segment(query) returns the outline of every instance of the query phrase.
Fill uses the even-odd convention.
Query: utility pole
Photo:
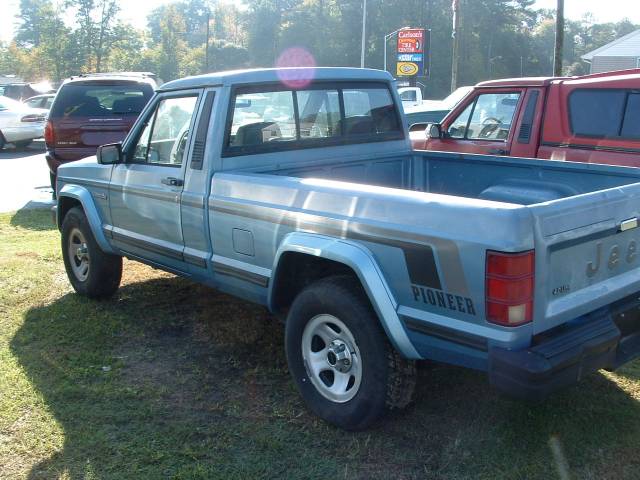
[[[205,56],[205,73],[209,73],[209,51],[210,29],[210,8],[207,7],[207,14],[206,33]]]
[[[453,0],[452,3],[453,20],[452,33],[453,44],[452,59],[451,86],[451,92],[457,89],[458,75],[459,40],[460,36],[458,30],[460,25],[459,4],[459,0]]]
[[[366,28],[366,16],[367,4],[367,0],[363,0],[363,7],[362,28],[361,51],[361,63],[360,67],[364,69],[365,61],[365,50]]]
[[[554,60],[554,76],[562,76],[563,70],[563,59],[564,37],[564,26],[565,22],[564,13],[564,0],[557,0],[556,23],[555,41]]]

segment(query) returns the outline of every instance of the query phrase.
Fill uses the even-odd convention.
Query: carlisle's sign
[[[397,53],[397,60],[396,75],[404,77],[411,76],[425,76],[425,54],[428,54],[429,32],[422,29],[403,29],[398,32]]]

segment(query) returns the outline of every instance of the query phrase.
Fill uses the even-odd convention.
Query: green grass
[[[474,478],[539,479],[560,478],[563,465],[570,478],[640,478],[640,361],[614,373],[598,373],[536,407],[503,398],[490,389],[483,374],[441,365],[421,365],[416,405],[385,420],[377,429],[352,435],[324,424],[306,411],[289,378],[283,351],[283,328],[261,308],[132,262],[126,262],[123,286],[113,300],[98,302],[77,297],[68,286],[60,254],[58,232],[50,224],[48,211],[25,211],[0,218],[0,479],[30,478],[95,479],[218,479],[297,478],[371,479]]]

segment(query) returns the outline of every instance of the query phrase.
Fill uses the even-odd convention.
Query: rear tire
[[[61,240],[63,257],[66,271],[70,282],[76,292],[81,295],[95,299],[100,299],[112,296],[117,290],[120,284],[122,272],[122,257],[108,254],[102,251],[96,242],[85,214],[78,206],[69,210],[63,219]]]
[[[0,150],[1,152],[4,148],[6,144],[6,141],[4,136],[1,131],[0,134]]]
[[[57,198],[56,187],[56,174],[55,174],[52,172],[50,172],[50,180],[52,191],[52,198],[55,200]]]
[[[13,142],[13,143],[17,150],[18,149],[23,149],[27,147],[32,144],[33,140],[22,140],[24,141],[19,141]]]
[[[375,424],[388,410],[405,407],[411,402],[415,386],[415,362],[404,359],[390,344],[369,301],[357,280],[347,276],[336,276],[320,280],[305,288],[296,298],[288,314],[285,331],[285,343],[289,369],[295,383],[310,410],[326,421],[346,430],[363,430]]]

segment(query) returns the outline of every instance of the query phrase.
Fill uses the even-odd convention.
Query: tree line
[[[16,74],[30,81],[45,79],[59,81],[73,74],[107,71],[152,71],[165,81],[189,75],[236,68],[273,66],[281,53],[289,47],[298,46],[309,51],[318,66],[359,66],[363,0],[247,0],[243,3],[220,3],[215,0],[178,0],[155,8],[147,17],[147,29],[138,29],[120,19],[119,13],[125,5],[122,0],[21,0],[15,35],[11,42],[0,44],[0,74]],[[550,75],[553,70],[554,10],[533,9],[534,0],[460,0],[459,5],[460,22],[459,85],[469,85],[491,78]],[[430,76],[423,80],[431,97],[448,94],[452,61],[452,21],[451,0],[368,0],[365,66],[382,69],[384,35],[404,26],[431,28]],[[589,66],[580,60],[580,56],[640,27],[625,19],[617,23],[599,23],[590,15],[578,21],[567,21],[565,35],[564,74],[586,74]],[[388,46],[388,63],[390,71],[395,65],[395,44],[390,40]]]

